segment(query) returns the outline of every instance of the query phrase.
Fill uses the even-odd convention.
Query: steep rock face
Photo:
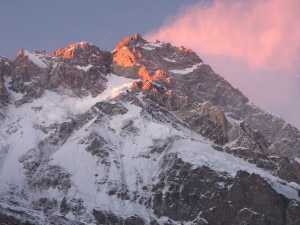
[[[89,94],[95,96],[102,92],[105,88],[104,84],[106,81],[103,75],[107,73],[104,69],[104,72],[101,68],[95,67],[90,65],[83,68],[79,66],[77,67],[71,66],[66,63],[62,62],[58,62],[58,63],[50,77],[48,85],[50,90],[63,91],[64,88],[68,88],[69,92],[71,91],[73,95],[80,96],[85,96]]]
[[[166,160],[164,167],[166,169],[160,175],[160,181],[153,187],[154,195],[153,204],[154,212],[161,216],[167,216],[172,219],[183,222],[186,221],[193,221],[193,224],[220,224],[220,220],[224,224],[240,224],[242,220],[246,224],[285,224],[289,219],[288,210],[295,202],[290,202],[283,196],[275,192],[269,184],[258,175],[240,171],[234,178],[225,173],[218,173],[206,167],[194,168],[190,165],[173,156],[173,160]],[[297,217],[296,222],[300,217],[295,212],[292,217]],[[297,203],[294,209],[298,208]]]
[[[9,100],[9,96],[7,90],[5,86],[5,82],[4,77],[7,76],[11,75],[11,60],[8,59],[8,58],[0,56],[0,120],[4,119],[5,115],[5,111],[7,104]]]
[[[159,42],[155,43],[150,43],[142,39],[140,35],[137,35],[123,39],[113,54],[112,71],[123,76],[135,78],[140,77],[145,80],[156,80],[158,83],[160,79],[152,75],[157,69],[162,70],[169,82],[169,86],[166,86],[179,96],[188,98],[190,106],[207,101],[210,102],[226,114],[236,120],[243,120],[254,130],[259,130],[266,140],[274,145],[280,155],[285,156],[292,160],[296,157],[299,157],[299,144],[300,132],[289,124],[287,124],[281,119],[263,111],[249,103],[247,98],[238,90],[234,88],[226,81],[212,70],[210,66],[203,64],[202,60],[193,52],[183,47],[174,47],[169,44]],[[119,63],[119,59],[125,60],[131,62],[130,64]],[[140,75],[145,73],[145,69],[147,71],[146,76]],[[266,126],[272,122],[273,126]]]
[[[192,111],[188,111],[184,113],[186,123],[188,123],[189,127],[205,137],[206,137],[218,144],[222,145],[228,142],[228,133],[231,128],[231,124],[227,121],[226,117],[223,112],[219,110],[210,103],[205,101],[198,109]]]
[[[294,160],[295,157],[299,157],[299,142],[300,134],[298,130],[285,122],[281,119],[263,111],[253,105],[249,104],[248,100],[240,91],[235,89],[226,81],[213,72],[210,67],[205,65],[199,67],[186,77],[180,76],[178,84],[181,85],[185,83],[184,87],[190,87],[191,92],[186,92],[190,94],[190,101],[194,100],[198,101],[209,101],[230,117],[236,120],[243,121],[253,130],[258,130],[264,137],[268,141],[273,144],[273,150],[268,152],[273,155],[273,153],[288,157],[290,160]],[[273,124],[272,126],[268,126],[269,122]],[[282,132],[278,132],[279,129]]]
[[[298,224],[300,217],[299,193],[300,187],[299,150],[298,130],[280,119],[251,105],[243,94],[218,75],[193,52],[183,47],[175,47],[168,43],[157,42],[149,43],[139,35],[124,38],[111,54],[85,42],[75,43],[48,56],[44,51],[31,53],[22,49],[15,60],[2,59],[0,89],[7,108],[1,121],[0,134],[0,224],[109,224],[143,225],[220,224]]]
[[[11,74],[11,60],[7,59],[8,58],[2,57],[0,55],[0,104],[3,104],[7,102],[8,100],[8,94],[4,84],[4,76],[7,76]]]
[[[100,50],[97,46],[85,42],[79,42],[71,45],[66,48],[61,48],[55,52],[51,55],[55,61],[52,67],[51,75],[49,81],[49,89],[53,90],[60,90],[61,88],[68,87],[77,96],[85,96],[89,94],[95,96],[102,92],[105,88],[104,83],[105,85],[106,80],[104,76],[108,73],[108,68],[111,61],[111,55],[109,52]]]
[[[37,98],[41,97],[46,86],[48,82],[48,76],[50,68],[48,67],[52,64],[47,60],[47,55],[43,52],[29,53],[28,51],[20,50],[16,58],[12,63],[12,85],[9,87],[15,92],[24,94],[23,98],[15,104],[21,104],[24,102],[29,102],[33,98]]]
[[[252,125],[254,129],[258,130],[264,134],[267,140],[269,140],[279,152],[279,154],[287,157],[291,160],[294,160],[295,156],[299,158],[299,154],[298,150],[300,146],[299,142],[300,138],[300,133],[298,129],[294,127],[290,124],[286,123],[283,119],[276,117],[269,113],[263,112],[259,109],[255,107],[251,107],[248,105],[245,109],[246,112],[250,112],[253,117],[249,116],[249,114],[245,114],[245,122]],[[267,126],[266,123],[272,123],[272,126]]]

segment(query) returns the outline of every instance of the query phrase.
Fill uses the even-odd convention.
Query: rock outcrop
[[[4,76],[8,76],[11,75],[11,60],[7,59],[9,58],[1,57],[0,55],[0,104],[4,104],[7,103],[8,99],[8,94],[4,84]]]

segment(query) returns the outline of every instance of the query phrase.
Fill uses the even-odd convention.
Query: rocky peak
[[[142,56],[144,60],[152,60],[153,56],[154,55],[150,53],[156,53],[157,60],[154,61],[163,60],[168,62],[172,62],[174,67],[174,59],[179,59],[181,60],[175,63],[181,63],[181,61],[188,62],[182,58],[183,56],[188,57],[190,61],[200,63],[203,61],[190,49],[186,48],[182,46],[173,46],[169,43],[165,43],[158,40],[155,42],[149,42],[144,39],[138,34],[130,37],[125,38],[120,42],[115,51],[128,48],[133,53],[138,53]],[[169,56],[170,58],[163,58],[165,53],[165,57]]]
[[[136,46],[138,44],[142,44],[149,43],[145,40],[144,40],[140,34],[135,34],[135,35],[123,38],[117,46],[115,50],[121,49],[125,47],[129,47]]]
[[[20,49],[17,54],[17,57],[22,57],[26,54],[24,54],[24,49]]]
[[[141,78],[144,80],[155,80],[159,77],[152,74],[157,74],[156,70],[157,71],[161,71],[168,77],[173,72],[169,71],[170,67],[174,69],[182,69],[197,64],[201,64],[202,60],[192,51],[181,46],[177,47],[172,46],[168,43],[158,42],[152,43],[145,40],[138,34],[124,38],[115,49],[113,52],[113,56],[112,60],[111,69],[114,73],[124,76],[132,78]]]
[[[136,34],[136,35],[124,38],[125,39],[121,40],[117,47],[115,49],[113,53],[113,63],[118,67],[135,67],[140,66],[139,59],[142,59],[142,55],[136,48],[137,44],[140,43],[148,43],[138,34]]]
[[[105,60],[110,57],[110,55],[107,51],[103,51],[101,50],[96,46],[92,44],[85,42],[82,42],[84,41],[72,44],[65,48],[59,48],[58,50],[51,54],[52,57],[56,57],[68,60],[80,66],[85,66],[90,64],[93,65],[99,66],[103,64]]]
[[[58,50],[51,54],[51,56],[55,57],[59,57],[61,56],[65,58],[74,58],[84,51],[89,51],[89,47],[92,46],[88,43],[83,41],[82,42],[74,43],[70,45],[65,48],[59,48]]]

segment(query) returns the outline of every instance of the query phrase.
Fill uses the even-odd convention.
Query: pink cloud
[[[286,70],[293,71],[300,61],[300,31],[299,27],[300,15],[299,11],[300,7],[300,1],[294,0],[249,0],[245,1],[241,0],[216,0],[210,3],[201,1],[196,4],[185,7],[176,15],[168,19],[162,27],[145,35],[146,39],[155,41],[156,39],[188,47],[201,54],[228,56],[245,62],[253,68],[258,69],[265,69]]]
[[[146,39],[152,41],[159,40],[177,45],[182,45],[193,50],[218,73],[224,77],[233,85],[241,90],[253,103],[266,110],[282,117],[300,129],[300,107],[299,103],[300,89],[300,29],[299,25],[300,17],[300,0],[222,0],[207,1],[203,0],[196,4],[183,7],[177,15],[171,17],[158,29],[144,35]],[[284,76],[288,74],[296,76]]]

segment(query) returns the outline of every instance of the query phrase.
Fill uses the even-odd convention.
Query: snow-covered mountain
[[[0,56],[0,224],[88,224],[123,225],[237,224],[295,224],[300,224],[300,131],[280,118],[264,111],[250,103],[246,97],[210,68],[192,51],[183,47],[174,47],[170,43],[148,42],[138,34],[123,39],[113,52],[100,50],[97,46],[85,42],[75,43],[48,56],[45,52],[31,52],[21,49],[14,61]]]

